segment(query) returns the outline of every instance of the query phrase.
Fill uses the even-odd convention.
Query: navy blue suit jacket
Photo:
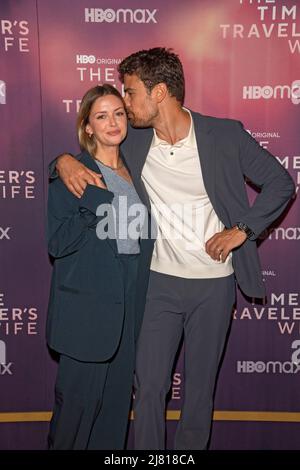
[[[265,288],[262,278],[261,268],[255,240],[284,210],[295,191],[295,185],[289,174],[275,158],[244,130],[243,125],[236,120],[216,118],[192,112],[202,174],[206,190],[215,211],[226,228],[231,228],[238,222],[243,222],[249,226],[254,233],[253,240],[247,240],[244,244],[233,251],[233,264],[236,280],[242,291],[249,297],[261,298],[265,297]],[[130,171],[136,189],[142,201],[147,207],[151,211],[149,198],[141,178],[142,170],[148,154],[153,136],[153,129],[135,129],[129,126],[127,137],[121,147],[127,165]],[[140,296],[138,302],[139,308],[143,309],[154,242],[153,238],[143,241],[141,253],[141,283]],[[260,190],[253,205],[250,207],[245,184],[245,178],[251,180]],[[55,159],[50,165],[50,175],[55,176]]]
[[[115,238],[100,240],[96,234],[96,226],[101,217],[96,216],[97,207],[101,204],[110,204],[114,193],[89,184],[80,200],[69,192],[60,179],[56,178],[50,182],[48,200],[48,250],[54,261],[47,320],[46,336],[49,346],[54,350],[82,361],[105,361],[112,357],[118,346],[122,329],[124,312],[124,289],[121,266]],[[137,291],[136,335],[141,324],[148,279],[147,263],[145,259],[144,241],[142,239]],[[101,173],[97,165],[88,153],[82,153],[78,157],[86,166],[96,172]]]
[[[201,168],[205,187],[210,200],[216,213],[226,228],[230,228],[240,221],[248,225],[254,232],[253,241],[282,213],[295,190],[294,182],[288,173],[273,155],[259,145],[243,127],[241,123],[234,120],[211,117],[192,112]],[[244,293],[249,297],[261,298],[265,296],[265,289],[262,277],[256,242],[247,240],[243,245],[233,251],[233,266],[237,282]],[[122,150],[138,194],[150,211],[150,202],[141,178],[142,171],[153,137],[153,129],[134,129],[129,127],[128,135],[122,146]],[[254,204],[250,207],[246,191],[245,176],[261,189]]]

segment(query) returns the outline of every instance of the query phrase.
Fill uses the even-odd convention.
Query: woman
[[[134,204],[143,212],[143,207],[132,184],[130,176],[118,147],[127,133],[127,119],[122,98],[118,91],[109,84],[90,89],[82,99],[77,126],[79,141],[83,151],[79,158],[88,168],[99,173],[102,188],[89,184],[80,200],[67,190],[59,178],[50,183],[48,203],[48,250],[54,261],[47,324],[47,339],[49,346],[60,354],[55,390],[55,405],[48,439],[49,449],[124,449],[131,397],[135,349],[135,340],[140,319],[135,311],[138,265],[140,248],[137,230],[124,237],[124,231],[130,224],[130,219],[121,209],[125,199],[129,209]]]

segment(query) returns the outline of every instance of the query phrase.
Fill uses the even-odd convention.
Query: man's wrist
[[[72,154],[66,153],[62,153],[64,154],[60,154],[56,159],[56,166],[55,166],[58,173],[59,173],[59,167],[62,160],[67,157],[71,157],[74,158]]]
[[[236,227],[239,230],[245,233],[246,235],[248,240],[252,238],[254,236],[254,232],[252,230],[249,226],[242,222],[237,222]]]

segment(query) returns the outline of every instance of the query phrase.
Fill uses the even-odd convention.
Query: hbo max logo
[[[6,104],[6,83],[4,81],[0,80],[0,104]]]
[[[291,99],[292,103],[296,105],[300,103],[300,80],[296,80],[290,85],[278,85],[273,87],[268,85],[264,86],[243,86],[243,99],[249,99],[253,100],[262,99],[282,99],[286,98]]]
[[[85,22],[104,22],[111,23],[115,22],[120,23],[152,23],[150,22],[157,23],[155,16],[157,9],[151,11],[147,9],[120,9],[116,10],[110,9],[89,8],[85,8]]]
[[[277,374],[275,373],[284,374],[297,374],[300,370],[300,363],[291,361],[282,362],[278,361],[267,361],[269,362],[259,361],[256,362],[252,361],[237,361],[237,373],[256,373]]]
[[[11,371],[12,362],[8,363],[7,364],[6,351],[6,343],[2,340],[0,340],[0,376],[5,375],[5,374],[12,375],[12,369]]]

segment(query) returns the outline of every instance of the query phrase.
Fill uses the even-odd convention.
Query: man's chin
[[[136,128],[145,128],[150,127],[150,126],[143,122],[140,122],[133,119],[128,118],[129,124],[130,122],[131,127]]]
[[[131,126],[134,127],[138,127],[138,124],[137,124],[135,119],[132,117],[128,116],[128,120]]]

